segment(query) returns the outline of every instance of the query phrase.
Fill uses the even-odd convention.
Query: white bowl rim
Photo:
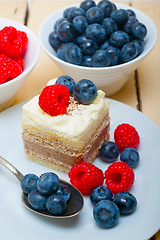
[[[39,58],[40,54],[40,44],[38,39],[34,32],[28,27],[27,26],[23,24],[18,22],[11,19],[5,18],[1,18],[0,16],[0,21],[3,20],[5,20],[9,22],[10,20],[13,24],[14,23],[17,25],[22,26],[24,27],[24,31],[23,29],[24,32],[26,28],[30,33],[30,35],[31,33],[34,39],[37,43],[37,50],[38,54],[36,55],[34,60],[30,66],[18,76],[15,78],[9,81],[2,84],[0,84],[0,89],[1,89],[5,86],[7,86],[20,80],[20,78],[22,78],[30,72],[33,68],[37,62]]]
[[[74,66],[74,68],[91,71],[101,71],[103,70],[108,71],[112,69],[116,69],[122,67],[122,68],[135,62],[137,62],[149,54],[149,53],[154,47],[157,41],[158,34],[157,29],[154,23],[146,14],[139,10],[131,6],[119,3],[114,3],[118,8],[131,9],[136,12],[143,15],[149,21],[152,28],[152,30],[154,33],[154,38],[152,43],[149,47],[145,53],[143,52],[137,57],[131,61],[121,64],[115,66],[101,67],[93,68],[95,67],[87,67],[76,65],[69,63],[66,62],[58,58],[48,51],[43,42],[41,38],[42,31],[43,27],[48,20],[56,13],[61,12],[67,8],[74,6],[79,6],[80,4],[81,3],[77,3],[69,5],[59,9],[48,16],[42,23],[39,29],[39,31],[38,35],[41,46],[46,53],[54,60],[58,62],[67,66]]]

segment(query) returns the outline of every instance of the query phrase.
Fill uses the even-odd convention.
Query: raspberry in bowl
[[[46,18],[39,29],[39,34],[40,44],[46,53],[61,70],[64,74],[72,77],[76,82],[85,78],[90,79],[97,87],[105,92],[107,97],[112,95],[119,91],[125,84],[130,76],[137,68],[143,60],[152,50],[157,40],[157,30],[152,20],[142,12],[130,6],[118,3],[114,4],[111,2],[103,3],[105,1],[91,2],[92,5],[83,4],[88,2],[83,0],[82,2],[70,5],[60,9]],[[134,12],[136,17],[132,17],[128,23],[121,22],[115,13],[114,15],[115,8],[119,9],[118,17],[123,11],[124,17],[127,10]],[[129,36],[131,35],[129,24],[135,25],[135,27],[131,37]],[[104,10],[104,5],[109,3],[112,7],[112,9],[109,7]],[[137,34],[143,41],[139,40],[135,40],[137,38]],[[121,32],[123,26],[119,26],[119,22],[125,26]],[[77,35],[75,33],[75,29],[79,29]],[[107,13],[106,9],[111,10]],[[83,7],[83,11],[79,10]],[[135,42],[131,42],[133,38]],[[75,9],[69,9],[73,7]],[[109,41],[109,47],[107,45]],[[69,10],[68,15],[67,10]]]
[[[15,99],[16,95],[20,89],[30,73],[36,64],[39,58],[40,50],[40,45],[36,36],[28,27],[22,24],[12,20],[3,18],[0,18],[0,44],[1,42],[0,51],[0,108],[0,112],[11,106]],[[7,63],[7,69],[5,67]]]

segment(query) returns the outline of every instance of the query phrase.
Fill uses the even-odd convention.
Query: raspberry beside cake
[[[91,163],[98,154],[98,151],[101,145],[104,141],[109,140],[109,128],[110,124],[109,111],[109,102],[105,97],[105,93],[98,89],[96,99],[90,104],[84,105],[77,102],[73,96],[70,96],[66,111],[64,115],[51,116],[43,111],[38,104],[39,96],[36,96],[23,106],[22,125],[23,130],[22,135],[25,152],[28,158],[51,168],[66,172],[69,172],[71,167],[75,164],[82,161]],[[55,84],[55,80],[51,80],[48,84],[49,85]]]

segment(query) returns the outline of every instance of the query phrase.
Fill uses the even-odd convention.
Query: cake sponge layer
[[[29,159],[35,161],[44,165],[61,171],[68,172],[69,172],[71,167],[75,164],[82,161],[91,163],[98,154],[99,147],[100,147],[103,142],[109,140],[109,133],[110,121],[108,117],[99,127],[96,132],[97,133],[92,134],[90,139],[87,143],[84,149],[80,153],[73,149],[68,149],[63,146],[62,146],[55,142],[48,142],[48,141],[29,133],[26,131],[23,132],[22,136],[24,144],[24,149],[26,154]]]

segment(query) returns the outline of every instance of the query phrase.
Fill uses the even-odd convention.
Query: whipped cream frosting
[[[98,120],[100,116],[105,115],[109,110],[109,101],[105,98],[105,94],[102,90],[98,90],[97,92],[97,96],[96,98],[91,104],[87,105],[80,104],[71,97],[70,98],[69,104],[67,108],[67,113],[63,115],[53,116],[51,116],[43,111],[39,106],[38,103],[39,96],[40,95],[36,96],[23,106],[23,108],[22,123],[26,125],[30,125],[35,128],[39,126],[44,126],[42,127],[48,129],[52,132],[58,132],[71,135],[71,136],[75,136],[75,137],[84,132],[88,127],[92,121]],[[51,80],[47,85],[55,84],[55,79]]]

